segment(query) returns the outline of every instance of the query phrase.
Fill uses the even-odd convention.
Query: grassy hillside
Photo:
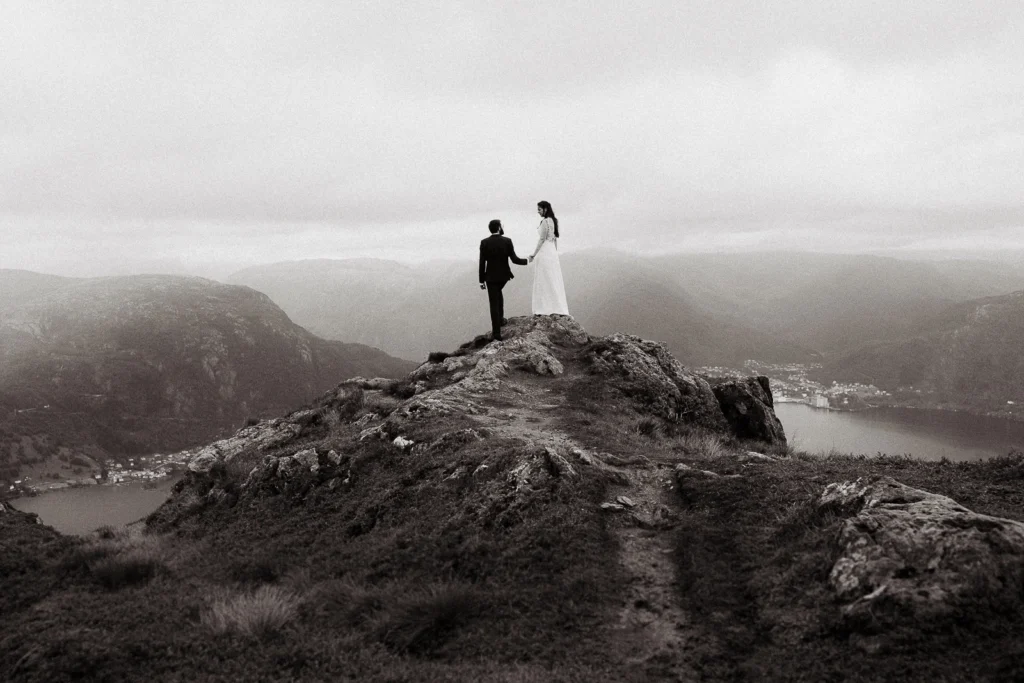
[[[132,533],[106,529],[89,539],[68,539],[17,514],[0,512],[0,667],[11,681],[327,680],[532,682],[563,681],[1017,680],[1024,675],[1024,649],[1017,635],[1024,623],[1021,598],[972,605],[949,617],[892,629],[882,616],[874,627],[845,620],[828,580],[843,516],[815,504],[827,483],[882,473],[950,496],[981,512],[1024,520],[1019,490],[1024,470],[1020,456],[976,464],[806,457],[777,447],[752,460],[746,443],[679,419],[667,421],[643,408],[653,389],[612,367],[606,339],[548,346],[564,370],[559,374],[485,365],[465,391],[453,390],[458,363],[476,351],[474,343],[453,353],[448,369],[425,375],[420,394],[402,400],[404,382],[380,393],[345,385],[284,420],[302,427],[289,441],[259,447],[252,437],[229,457],[198,454],[172,500]],[[506,343],[482,350],[508,360],[524,348],[528,322],[516,321]]]

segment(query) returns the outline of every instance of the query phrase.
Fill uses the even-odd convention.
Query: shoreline
[[[154,489],[158,483],[173,477],[180,472],[172,471],[157,476],[132,478],[118,481],[102,480],[92,480],[93,483],[83,483],[87,480],[64,481],[54,482],[45,486],[33,486],[21,487],[3,492],[0,496],[0,502],[6,502],[22,498],[32,498],[71,489],[78,489],[98,487],[117,487],[141,484],[145,489],[150,483]]]
[[[851,413],[864,412],[869,410],[891,408],[899,409],[922,410],[956,413],[962,413],[974,416],[1003,420],[1016,423],[1024,423],[1024,413],[1010,413],[965,406],[952,406],[940,404],[936,405],[915,405],[899,402],[875,404],[866,403],[861,407],[838,407],[830,406],[826,408],[818,407],[805,400],[785,398],[776,398],[774,402],[779,403],[799,404],[817,410]]]

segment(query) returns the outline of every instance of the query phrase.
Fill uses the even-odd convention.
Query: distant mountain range
[[[58,278],[19,271],[0,271],[0,460],[0,467],[43,461],[61,451],[82,453],[94,459],[164,449],[179,449],[240,426],[247,417],[278,414],[316,396],[350,376],[400,376],[414,365],[367,346],[320,339],[297,325],[265,295],[250,289],[197,278],[169,276],[141,276],[83,279]]]
[[[652,262],[674,275],[675,281],[714,315],[736,316],[759,330],[799,340],[803,344],[826,354],[853,348],[869,341],[901,338],[952,304],[973,299],[1004,294],[1024,288],[1024,263],[972,260],[915,261],[876,256],[799,253],[768,253],[764,254],[684,255],[657,257]]]
[[[489,330],[486,294],[478,290],[476,262],[438,263],[412,267],[388,261],[366,260],[315,260],[279,263],[245,269],[227,279],[265,292],[298,322],[323,337],[352,340],[376,346],[402,358],[423,359],[432,350],[452,348],[461,340]],[[793,339],[755,330],[740,319],[709,313],[670,273],[641,257],[602,251],[566,255],[561,259],[571,314],[592,334],[629,333],[666,342],[675,354],[688,364],[761,358],[780,362],[814,356],[814,351]],[[507,316],[529,314],[533,273],[527,267],[516,267],[516,278],[504,289]]]
[[[571,313],[589,330],[597,334],[625,332],[665,342],[681,361],[690,365],[737,364],[750,358],[771,362],[818,360],[871,341],[899,339],[951,304],[1024,288],[1024,267],[1010,263],[974,260],[909,261],[873,256],[814,254],[757,254],[638,256],[605,250],[568,253],[561,258]],[[412,267],[389,261],[363,259],[283,262],[241,270],[227,280],[265,292],[298,323],[325,337],[363,342],[404,358],[421,359],[431,350],[444,349],[488,328],[486,299],[476,286],[476,264],[472,261],[437,263]],[[513,270],[519,275],[506,288],[506,308],[510,316],[530,311],[531,272],[528,267]]]
[[[953,305],[916,325],[912,333],[900,340],[870,343],[830,360],[822,371],[831,378],[869,383],[890,391],[921,392],[931,403],[988,410],[1005,409],[1008,401],[1024,405],[1024,290],[1006,295],[979,299]]]

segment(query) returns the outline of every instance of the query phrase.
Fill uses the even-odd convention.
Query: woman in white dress
[[[537,210],[542,219],[538,227],[539,238],[535,250],[529,258],[530,263],[535,263],[534,280],[532,298],[532,307],[534,315],[569,314],[557,247],[557,241],[559,236],[558,221],[550,204],[546,201],[539,201]]]

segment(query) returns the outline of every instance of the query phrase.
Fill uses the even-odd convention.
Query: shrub
[[[387,417],[392,413],[401,405],[402,401],[392,396],[376,393],[368,395],[364,403],[364,407],[366,411],[376,413],[383,417]]]
[[[660,430],[660,424],[654,417],[646,416],[639,420],[635,426],[633,431],[642,436],[649,437],[653,437],[657,436]]]
[[[98,538],[102,540],[123,539],[127,539],[129,535],[128,531],[123,527],[114,527],[107,524],[96,529],[95,533]]]
[[[344,382],[335,391],[335,395],[329,403],[338,416],[342,418],[348,418],[356,414],[363,405],[365,396],[363,388],[358,383]]]
[[[386,395],[395,397],[403,400],[408,399],[415,395],[416,388],[415,383],[409,380],[396,380],[385,387],[384,392]]]
[[[442,362],[453,354],[438,351],[434,351],[429,353],[427,358],[428,362],[434,363],[438,363]]]
[[[90,572],[104,587],[114,590],[147,582],[167,567],[162,554],[157,548],[149,547],[136,547],[124,553],[107,556],[90,564]]]
[[[275,586],[262,586],[253,592],[217,599],[201,619],[204,626],[216,634],[237,633],[246,637],[265,638],[278,634],[297,616],[298,598],[291,592]]]
[[[390,649],[400,652],[418,653],[436,648],[446,640],[456,628],[479,612],[480,602],[475,593],[465,587],[456,585],[440,585],[406,597],[392,607],[385,609],[376,629],[377,638]]]
[[[393,592],[392,587],[388,586],[373,588],[363,586],[346,579],[338,579],[319,585],[315,590],[315,602],[320,612],[338,614],[346,625],[355,627],[366,622],[375,614],[385,607],[385,595]]]
[[[241,583],[256,584],[263,584],[277,581],[285,573],[281,561],[267,557],[256,557],[254,558],[246,558],[232,561],[228,567],[228,574],[231,580]]]
[[[97,530],[97,538],[85,541],[75,547],[62,563],[62,568],[69,571],[84,570],[106,588],[114,590],[147,582],[162,571],[167,570],[166,555],[158,539],[151,536],[130,536],[126,529],[106,526]]]

